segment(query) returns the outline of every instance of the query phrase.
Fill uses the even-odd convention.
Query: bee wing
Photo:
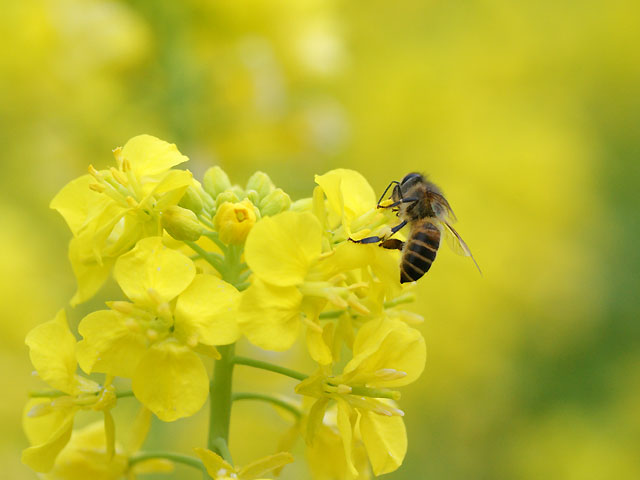
[[[436,214],[439,219],[446,223],[455,223],[457,219],[450,205],[444,196],[436,192],[429,192],[428,194],[430,203],[433,210]]]
[[[481,275],[483,274],[478,264],[472,254],[468,246],[454,228],[447,222],[443,221],[440,226],[441,233],[452,250],[458,255],[470,257],[473,261]]]

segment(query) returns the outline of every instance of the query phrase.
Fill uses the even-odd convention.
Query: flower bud
[[[193,211],[177,206],[170,206],[162,213],[162,226],[174,239],[182,241],[194,241],[198,240],[203,232],[203,229]]]
[[[310,198],[304,198],[297,200],[291,204],[290,209],[290,210],[300,212],[311,211],[312,209],[312,204],[313,200],[309,197]]]
[[[246,191],[255,190],[258,194],[261,199],[268,195],[273,191],[275,187],[269,176],[265,172],[257,171],[251,176],[247,182]]]
[[[205,173],[203,179],[203,186],[205,191],[215,199],[218,195],[231,187],[230,181],[226,173],[219,166],[215,166],[208,169]]]
[[[192,211],[197,214],[203,211],[204,205],[203,201],[201,197],[193,186],[189,186],[185,192],[182,198],[179,203],[180,206]]]
[[[230,190],[228,190],[218,195],[216,199],[216,208],[220,208],[221,205],[228,202],[229,203],[235,203],[239,202],[239,198],[235,193]]]
[[[214,220],[214,224],[219,234],[220,240],[225,244],[242,244],[256,221],[256,215],[253,204],[246,199],[238,203],[224,202],[218,209]]]
[[[291,205],[291,200],[288,194],[281,189],[278,188],[270,193],[265,197],[264,197],[260,203],[260,211],[263,216],[271,216],[288,209]]]
[[[248,198],[254,205],[258,206],[260,203],[260,196],[258,192],[254,190],[247,190],[246,194],[246,198]]]

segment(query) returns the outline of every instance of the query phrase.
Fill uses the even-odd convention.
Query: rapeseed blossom
[[[209,381],[205,368],[196,351],[218,356],[214,346],[232,343],[239,337],[234,306],[238,293],[234,287],[214,276],[197,273],[193,262],[181,252],[165,248],[160,237],[150,237],[139,241],[135,248],[117,260],[114,270],[115,279],[131,302],[110,302],[111,309],[93,312],[81,321],[78,329],[83,338],[78,347],[78,357],[81,368],[88,373],[99,372],[132,379],[133,392],[142,403],[164,421],[171,421],[194,414],[206,400]]]
[[[26,409],[25,429],[32,445],[24,451],[23,462],[52,479],[117,478],[166,469],[175,462],[199,469],[213,479],[255,479],[276,475],[295,458],[288,452],[300,436],[306,440],[305,455],[313,479],[364,480],[399,468],[407,452],[407,437],[397,389],[416,380],[423,371],[426,354],[424,338],[415,327],[422,317],[401,307],[412,300],[410,287],[399,284],[398,252],[348,241],[370,235],[385,235],[395,220],[387,211],[376,208],[376,194],[363,176],[354,170],[336,169],[314,177],[317,185],[309,197],[294,201],[263,172],[253,173],[244,186],[234,185],[221,167],[211,166],[200,183],[187,171],[176,168],[187,160],[175,145],[142,134],[114,151],[117,167],[91,172],[67,184],[50,204],[65,218],[73,235],[68,252],[79,286],[71,304],[90,299],[112,274],[124,297],[105,302],[108,308],[90,312],[78,324],[79,343],[69,329],[64,312],[30,332],[26,339],[37,373],[53,390],[35,392]],[[233,462],[228,444],[231,404],[237,399],[265,400],[293,414],[294,420],[278,453],[238,468]],[[209,439],[206,446],[192,445],[196,456],[142,450],[151,415],[166,423],[194,415],[209,399]],[[235,355],[235,343],[243,337],[264,350],[285,351],[302,339],[307,354],[317,365],[310,375],[254,358]],[[290,376],[300,382],[287,394],[233,391],[234,365],[244,365]],[[122,448],[110,413],[118,399],[140,402],[143,421],[129,428],[135,441]],[[73,417],[80,409],[102,412],[103,421],[74,432]],[[87,374],[105,374],[103,385],[76,372],[78,366]],[[120,378],[131,379],[131,390],[116,388]]]

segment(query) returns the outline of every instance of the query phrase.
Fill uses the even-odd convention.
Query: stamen
[[[122,172],[118,170],[111,166],[110,171],[114,179],[119,183],[125,187],[128,183],[127,178],[124,176]]]
[[[89,189],[99,193],[103,193],[106,189],[106,188],[104,185],[100,184],[89,184]]]
[[[376,377],[381,378],[379,379],[388,381],[403,378],[407,376],[406,372],[390,368],[383,368],[385,369],[380,369],[375,372]]]
[[[127,196],[126,199],[127,204],[131,207],[133,208],[137,208],[139,206],[139,202],[136,201],[133,197],[129,196]]]
[[[90,174],[99,181],[103,181],[104,180],[102,175],[93,165],[89,165],[88,170],[89,174]]]
[[[302,315],[302,321],[310,328],[315,331],[319,333],[322,333],[322,327],[305,315]]]

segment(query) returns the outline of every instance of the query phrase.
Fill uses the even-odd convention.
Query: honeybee
[[[406,175],[400,182],[392,180],[378,201],[377,208],[391,208],[401,220],[401,223],[392,228],[387,236],[374,236],[352,241],[365,244],[378,243],[382,248],[402,250],[400,266],[401,274],[400,283],[417,281],[429,270],[436,256],[442,237],[444,237],[455,253],[470,257],[481,273],[480,269],[469,248],[450,223],[457,221],[450,205],[438,187],[429,181],[421,174],[413,172]],[[390,237],[408,224],[411,228],[406,242]],[[393,186],[390,200],[383,201],[388,191]]]

